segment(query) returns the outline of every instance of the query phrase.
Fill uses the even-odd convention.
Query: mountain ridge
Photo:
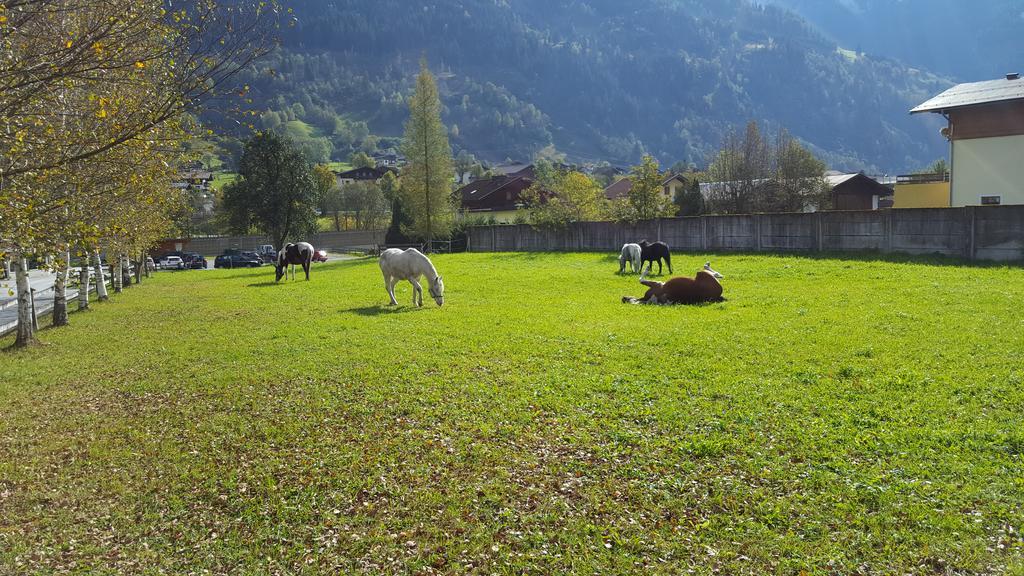
[[[332,114],[344,123],[365,121],[370,132],[398,137],[407,111],[405,103],[420,56],[426,55],[438,77],[454,146],[486,159],[525,158],[551,146],[575,159],[631,163],[647,152],[668,163],[680,160],[702,167],[708,161],[727,132],[755,119],[772,129],[785,128],[837,169],[894,172],[920,167],[945,153],[936,120],[908,116],[909,108],[949,86],[948,79],[889,60],[842,52],[813,26],[788,10],[736,0],[638,0],[628,5],[608,0],[438,0],[412,7],[396,0],[295,0],[298,24],[286,33],[281,50],[248,78],[257,107],[293,114],[296,103],[321,127],[337,156],[357,144],[330,126]]]

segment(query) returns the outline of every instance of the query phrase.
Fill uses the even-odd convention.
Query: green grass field
[[[619,297],[643,294],[635,277],[620,277],[612,256],[490,254],[435,257],[447,285],[446,305],[412,309],[409,284],[399,286],[400,308],[390,309],[375,260],[354,260],[315,266],[311,282],[273,284],[272,269],[165,273],[87,313],[73,314],[71,328],[42,331],[43,346],[0,354],[0,573],[473,574],[1024,574],[1024,269],[998,266],[961,267],[947,262],[846,260],[733,255],[710,257],[724,277],[726,303],[691,307],[627,306]],[[706,257],[676,255],[676,273],[693,274]]]

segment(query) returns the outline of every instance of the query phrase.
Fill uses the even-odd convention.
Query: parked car
[[[204,269],[208,267],[208,263],[204,257],[196,253],[188,253],[183,259],[185,262],[187,268],[192,269]]]
[[[232,268],[255,267],[259,267],[263,265],[262,259],[251,256],[246,256],[242,254],[223,254],[216,257],[214,261],[214,268]]]
[[[266,244],[268,245],[262,245],[257,248],[256,253],[261,257],[264,262],[269,263],[276,261],[277,256],[277,252],[272,245]]]
[[[183,270],[186,268],[184,260],[178,256],[169,255],[162,258],[159,262],[160,269],[174,269]]]
[[[327,262],[327,252],[324,250],[316,250],[313,255],[312,262]]]
[[[260,265],[266,262],[261,255],[254,251],[241,251],[238,253],[242,256],[250,259],[259,261]]]

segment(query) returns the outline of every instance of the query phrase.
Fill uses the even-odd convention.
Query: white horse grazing
[[[430,294],[439,307],[443,305],[443,299],[444,285],[434,266],[426,256],[414,248],[403,250],[395,248],[386,250],[381,254],[379,263],[385,280],[386,288],[391,299],[390,305],[398,305],[394,292],[395,284],[401,280],[407,280],[413,285],[413,305],[423,307],[422,289],[418,279],[422,276],[426,276],[428,281]]]
[[[623,245],[619,258],[620,268],[619,273],[621,274],[625,272],[626,261],[630,263],[633,274],[640,272],[642,248],[637,244],[628,243]]]

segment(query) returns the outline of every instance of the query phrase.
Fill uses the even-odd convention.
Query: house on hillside
[[[473,181],[459,189],[455,195],[460,204],[459,213],[461,217],[480,217],[500,223],[512,223],[524,217],[523,193],[535,184],[536,176],[532,165],[524,165],[517,171]]]
[[[876,180],[861,173],[844,174],[835,172],[828,172],[825,177],[831,192],[833,210],[875,210],[892,207],[894,190],[880,183]]]
[[[381,178],[388,172],[398,173],[396,169],[389,167],[375,167],[371,168],[365,167],[361,167],[342,172],[334,172],[338,182],[338,186],[343,188],[345,185],[360,181],[370,181],[375,182]]]
[[[1009,74],[1003,79],[957,85],[911,110],[912,114],[928,112],[942,114],[948,123],[941,133],[951,142],[950,206],[1024,204],[1024,81],[1019,74]]]
[[[527,169],[532,170],[534,165],[511,161],[510,161],[490,167],[491,172],[497,175],[506,176],[517,174],[522,172]]]
[[[172,186],[177,189],[209,191],[214,177],[212,171],[202,170],[188,170],[179,173]]]
[[[188,170],[179,173],[171,185],[173,189],[187,192],[195,211],[194,216],[203,217],[210,217],[214,211],[214,195],[212,191],[213,173],[205,170]]]
[[[681,174],[667,174],[662,183],[662,195],[670,201],[674,201],[678,192],[682,191],[687,184],[687,180]],[[626,176],[615,181],[604,190],[604,196],[610,200],[615,200],[627,197],[632,187],[632,181],[630,177]]]
[[[407,162],[406,158],[393,150],[389,150],[384,152],[376,152],[371,156],[378,168],[397,168],[406,164]]]

